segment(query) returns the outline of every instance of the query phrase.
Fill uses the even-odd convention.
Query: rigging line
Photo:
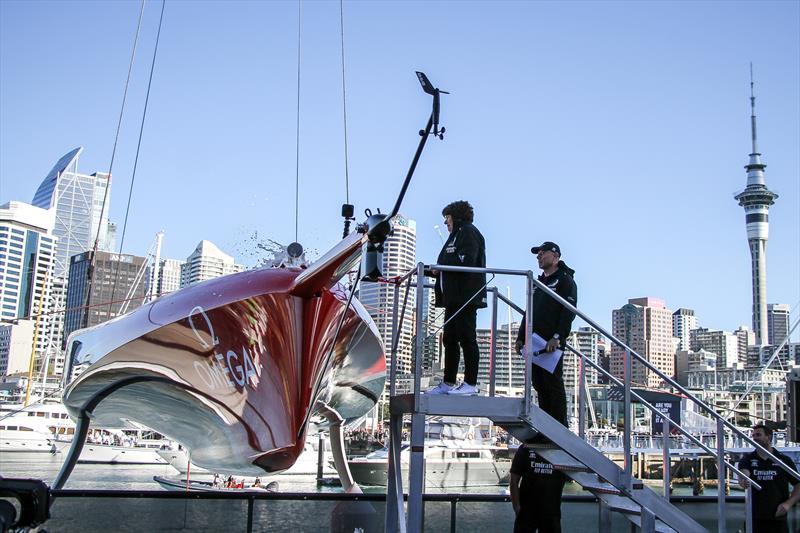
[[[127,202],[119,250],[119,254],[122,254],[130,208],[132,195],[138,163],[143,133],[148,107],[155,65],[162,26],[166,0],[162,0],[162,5],[150,71],[143,112],[140,127],[130,187]],[[117,259],[114,280],[112,287],[111,300],[113,301],[115,297],[115,293],[118,282],[120,262],[118,257]],[[109,320],[111,317],[111,304],[109,304],[108,313]]]
[[[349,172],[348,149],[347,121],[346,102],[345,66],[344,28],[343,13],[343,0],[340,0],[340,25],[341,47],[342,79],[343,113],[344,143],[345,182],[346,186],[346,203],[349,204]]]
[[[115,136],[113,144],[104,196],[97,230],[92,251],[91,251],[87,273],[88,278],[86,303],[87,303],[91,293],[93,282],[93,275],[99,243],[100,232],[102,225],[112,179],[112,172],[126,103],[128,91],[138,43],[145,4],[145,0],[142,0],[129,65]],[[80,323],[86,328],[88,316],[84,316]]]
[[[300,102],[301,80],[301,26],[302,0],[298,0],[298,22],[297,45],[297,91],[296,114],[296,169],[295,214],[295,242],[298,242],[299,208],[299,161],[300,139]]]

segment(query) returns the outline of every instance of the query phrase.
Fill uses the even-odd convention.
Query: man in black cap
[[[533,332],[539,335],[546,343],[545,351],[550,352],[565,348],[575,314],[549,295],[535,287],[532,299]],[[577,306],[577,287],[573,279],[574,271],[562,261],[560,247],[555,243],[547,241],[530,249],[537,257],[538,265],[543,271],[538,279],[572,305]],[[539,407],[567,427],[566,397],[563,379],[563,356],[552,373],[534,364],[532,370],[532,381],[538,395]],[[520,326],[516,343],[516,349],[519,353],[525,341],[526,323],[524,317]]]

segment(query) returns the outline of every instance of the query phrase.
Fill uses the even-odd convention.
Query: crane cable
[[[343,8],[343,0],[340,0],[340,26],[341,48],[341,69],[342,77],[343,117],[344,139],[344,154],[345,174],[346,204],[350,204],[349,197],[349,170],[348,165],[349,161],[348,156],[347,114],[346,105],[345,61],[344,31]]]
[[[127,98],[128,91],[138,43],[145,4],[145,0],[142,0],[141,3],[128,71],[123,94],[109,166],[106,185],[96,235],[90,257],[87,273],[88,280],[85,304],[88,305],[91,294],[93,282],[93,274],[96,261],[96,255],[98,250],[100,233],[102,226],[112,179],[112,172]],[[82,328],[88,325],[88,311],[83,315]]]
[[[144,128],[148,107],[155,65],[163,22],[164,13],[166,0],[162,0],[162,4],[158,27],[150,70],[148,83],[143,111],[141,121],[135,157],[124,220],[119,249],[119,253],[122,253],[131,203],[132,194],[135,180]],[[117,260],[110,301],[114,301],[116,288],[118,282],[120,261]],[[109,304],[108,313],[108,318],[111,319],[111,304]]]
[[[301,28],[302,0],[298,0],[298,17],[297,40],[297,84],[296,107],[296,172],[295,195],[295,242],[298,242],[299,210],[299,165],[300,143],[300,106],[301,84]]]

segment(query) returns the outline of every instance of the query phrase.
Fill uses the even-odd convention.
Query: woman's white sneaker
[[[479,393],[479,389],[475,386],[469,384],[463,381],[458,387],[453,388],[446,393],[452,395],[463,395],[467,396],[476,395]]]
[[[425,392],[425,394],[429,394],[433,395],[440,394],[448,394],[452,390],[456,388],[454,385],[449,385],[444,382],[440,382],[438,385],[432,388]]]

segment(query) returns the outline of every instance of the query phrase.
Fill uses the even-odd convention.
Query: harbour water
[[[175,477],[178,473],[168,465],[115,465],[77,464],[65,488],[69,490],[83,491],[80,497],[66,496],[57,499],[51,510],[52,516],[44,528],[49,532],[162,531],[247,531],[247,500],[161,499],[142,497],[141,491],[162,491],[161,487],[153,481],[153,475]],[[279,492],[293,498],[285,500],[255,500],[253,510],[253,531],[270,532],[289,531],[330,532],[337,513],[341,512],[343,502],[315,500],[316,495],[342,492],[341,488],[328,486],[318,487],[314,476],[279,476],[273,476],[279,483]],[[501,501],[461,501],[456,504],[456,531],[513,531],[513,513],[509,502]],[[65,454],[49,454],[7,453],[0,456],[0,475],[10,477],[30,477],[52,482],[60,468]],[[597,530],[598,506],[590,501],[574,501],[587,494],[574,485],[567,485],[562,510],[562,526],[565,531],[589,532]],[[716,491],[710,487],[705,491],[706,501],[683,502],[677,504],[712,531],[716,531],[716,502],[710,498]],[[450,531],[451,502],[426,502],[425,511],[425,531]],[[729,502],[727,510],[727,530],[734,533],[743,527],[743,503]],[[463,493],[488,495],[496,499],[507,493],[507,486],[473,487]],[[383,502],[362,502],[374,514],[375,523],[382,524],[385,506]],[[95,496],[85,492],[93,490],[131,491],[130,499],[122,493],[112,498]],[[629,522],[623,517],[613,514],[613,531],[630,532]],[[800,516],[794,510],[790,523],[791,531],[800,531]],[[690,488],[678,486],[674,494],[689,497]],[[383,493],[383,488],[365,488],[367,493]],[[305,493],[308,498],[296,497]]]

